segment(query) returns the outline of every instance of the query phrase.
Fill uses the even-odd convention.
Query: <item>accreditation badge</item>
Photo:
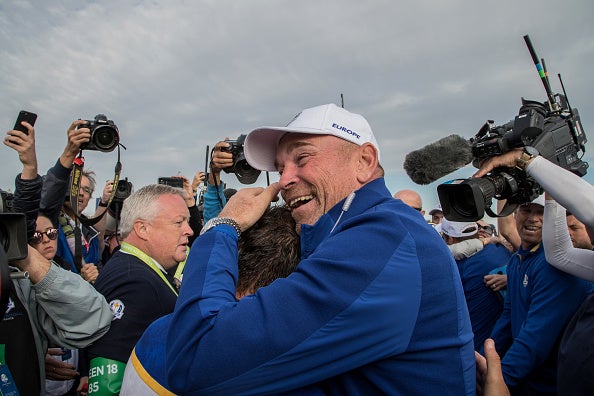
[[[126,365],[126,363],[111,359],[100,357],[91,359],[89,371],[88,394],[98,396],[106,396],[119,395]]]

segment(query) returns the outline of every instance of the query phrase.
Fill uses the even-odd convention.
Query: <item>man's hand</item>
[[[107,180],[107,181],[102,192],[101,203],[106,204],[109,202],[109,199],[114,189],[114,184],[113,180]]]
[[[233,165],[233,156],[231,152],[223,151],[220,149],[229,147],[231,145],[225,141],[220,141],[214,147],[212,156],[210,164],[210,169],[208,183],[215,185],[220,183],[220,173],[223,169]]]
[[[63,152],[60,158],[60,163],[66,168],[70,168],[77,154],[79,153],[81,144],[86,143],[90,141],[91,133],[89,128],[83,128],[77,129],[78,126],[87,123],[83,120],[75,120],[70,126],[67,132],[68,140]]]
[[[218,217],[226,217],[231,218],[237,222],[240,226],[242,231],[246,230],[254,224],[263,214],[270,205],[273,199],[278,195],[280,188],[279,183],[273,183],[266,188],[248,188],[240,189],[237,193],[232,196],[220,213]]]
[[[35,129],[27,122],[23,122],[23,125],[28,129],[28,134],[26,134],[21,131],[15,130],[11,130],[7,132],[7,135],[4,140],[5,145],[17,151],[20,160],[23,165],[23,171],[21,175],[21,179],[30,180],[37,178],[37,160],[35,146]]]
[[[496,292],[506,288],[507,284],[507,274],[490,274],[484,276],[484,282],[486,287]]]
[[[75,378],[78,374],[76,367],[64,361],[59,360],[52,357],[53,356],[62,356],[64,352],[63,352],[61,348],[48,348],[45,358],[45,363],[46,377],[47,379],[59,381],[68,380]]]
[[[193,195],[196,195],[198,191],[198,186],[203,183],[204,183],[205,179],[205,173],[201,171],[197,171],[194,176],[193,178],[192,185],[192,191]]]
[[[491,339],[487,339],[484,343],[485,356],[480,355],[479,353],[475,351],[477,387],[477,395],[488,396],[509,396],[510,394],[503,377],[500,358],[495,348],[495,342]]]
[[[506,153],[489,158],[482,162],[479,169],[479,170],[472,176],[476,178],[481,177],[485,175],[489,172],[498,167],[505,167],[512,168],[516,166],[516,161],[521,156],[523,149],[518,148],[510,151]]]
[[[96,280],[99,274],[99,272],[97,266],[91,263],[85,263],[87,264],[82,264],[81,269],[81,275],[87,282],[92,283]]]

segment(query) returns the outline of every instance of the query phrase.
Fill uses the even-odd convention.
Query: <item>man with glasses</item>
[[[74,160],[80,151],[80,145],[90,140],[90,130],[86,128],[76,128],[80,125],[85,124],[85,120],[75,120],[68,129],[68,142],[62,154],[54,166],[49,169],[44,181],[40,206],[40,212],[46,215],[59,230],[57,254],[72,265],[70,270],[80,274],[87,281],[94,282],[98,275],[98,267],[101,263],[101,255],[103,248],[103,233],[105,229],[105,215],[95,225],[79,224],[80,232],[78,237],[76,230],[77,226],[76,217],[86,218],[81,213],[86,209],[94,191],[96,184],[93,172],[83,171],[81,178],[77,204],[79,213],[74,213],[68,194]],[[94,216],[103,213],[107,204],[113,188],[113,181],[108,181],[102,193],[101,202]],[[81,259],[79,264],[75,258],[77,238],[80,238]]]

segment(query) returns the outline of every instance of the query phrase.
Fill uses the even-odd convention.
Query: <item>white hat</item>
[[[285,127],[260,127],[250,132],[247,136],[244,143],[244,152],[247,162],[256,169],[267,171],[276,171],[275,162],[277,145],[282,136],[287,132],[323,135],[332,135],[359,145],[369,142],[377,149],[379,158],[379,148],[375,137],[367,120],[359,114],[352,113],[333,104],[328,104],[306,109],[300,113]]]
[[[540,205],[544,207],[545,205],[545,196],[543,193],[535,198],[530,202],[527,202],[521,205],[532,204],[536,204]]]
[[[478,230],[478,226],[476,222],[460,222],[450,221],[444,218],[441,223],[441,231],[445,234],[451,237],[462,237],[471,236],[477,234]]]
[[[429,213],[430,216],[431,214],[431,216],[435,213],[439,212],[443,213],[443,211],[441,205],[436,206],[438,207],[432,209]]]

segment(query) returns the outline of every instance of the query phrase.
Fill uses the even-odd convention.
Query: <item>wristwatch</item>
[[[238,238],[241,233],[241,227],[236,221],[231,218],[219,217],[215,217],[206,222],[202,228],[200,235],[217,226],[222,224],[226,224],[232,226],[237,233]]]
[[[521,155],[517,160],[516,158],[516,166],[524,171],[532,159],[539,155],[539,154],[538,150],[531,146],[525,146],[523,151]]]

